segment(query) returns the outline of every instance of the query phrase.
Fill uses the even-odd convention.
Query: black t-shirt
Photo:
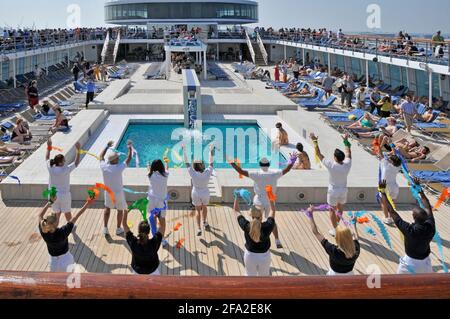
[[[325,250],[329,256],[330,260],[330,266],[332,270],[336,273],[341,274],[345,274],[353,271],[356,262],[360,254],[360,243],[356,240],[354,241],[355,245],[356,252],[354,257],[350,259],[347,259],[343,251],[342,251],[335,245],[331,244],[328,240],[324,239],[321,243]]]
[[[250,223],[244,216],[238,216],[238,222],[243,232],[244,230],[246,243],[245,246],[248,251],[254,253],[265,253],[270,250],[271,245],[270,236],[276,224],[273,218],[269,217],[266,222],[262,223],[261,228],[261,235],[259,243],[254,242],[250,236]]]
[[[69,250],[68,236],[70,235],[74,227],[74,223],[68,223],[62,227],[57,229],[54,233],[43,233],[39,223],[39,229],[42,237],[46,243],[49,254],[53,257],[58,257],[66,254]]]
[[[409,224],[399,217],[394,219],[396,225],[401,232],[405,238],[405,250],[407,255],[411,258],[419,260],[423,260],[430,256],[431,251],[430,244],[436,234],[436,230],[434,217],[430,217],[426,220],[424,224],[415,224],[417,223]]]
[[[134,271],[139,274],[146,275],[152,274],[154,272],[158,269],[160,263],[158,255],[158,251],[160,247],[163,238],[162,234],[158,232],[152,239],[148,240],[147,244],[143,245],[139,244],[138,239],[131,231],[126,234],[126,239],[132,253],[132,263],[131,265]]]

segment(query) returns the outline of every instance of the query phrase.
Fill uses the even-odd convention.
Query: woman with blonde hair
[[[275,202],[270,201],[271,211],[269,217],[265,222],[262,222],[264,214],[264,207],[253,206],[250,211],[251,221],[248,221],[241,213],[239,206],[239,198],[236,196],[234,204],[234,210],[238,218],[238,222],[245,235],[245,252],[244,259],[246,276],[270,276],[271,256],[270,250],[271,246],[270,237],[275,227]]]
[[[336,245],[331,244],[318,230],[314,218],[314,209],[311,205],[307,212],[313,233],[321,243],[329,257],[330,265],[330,269],[327,274],[328,276],[347,275],[354,275],[353,270],[360,253],[360,247],[357,227],[357,223],[354,223],[354,234],[349,227],[339,225],[336,229]]]
[[[58,218],[56,214],[52,213],[45,217],[48,210],[57,199],[56,198],[52,198],[46,205],[40,213],[38,218],[39,222],[39,230],[42,237],[46,244],[50,259],[49,263],[50,267],[50,272],[72,272],[68,268],[75,263],[72,255],[69,250],[68,236],[71,234],[78,219],[82,216],[89,206],[92,201],[87,201],[80,211],[72,218],[68,222],[65,226],[58,228]]]

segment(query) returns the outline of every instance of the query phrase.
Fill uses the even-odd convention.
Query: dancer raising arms
[[[193,187],[192,192],[192,203],[195,207],[197,214],[196,218],[198,229],[197,236],[202,236],[201,219],[203,222],[204,229],[207,231],[210,227],[207,220],[208,214],[208,206],[210,202],[210,194],[208,185],[213,172],[214,158],[214,152],[215,148],[213,144],[210,147],[209,167],[207,169],[204,162],[200,160],[194,160],[191,167],[184,145],[182,147],[185,165],[188,169],[189,174],[192,180]]]
[[[121,226],[123,217],[123,214],[128,208],[123,188],[123,172],[129,165],[132,159],[132,142],[129,140],[128,147],[128,154],[125,162],[119,164],[120,160],[119,154],[114,151],[108,156],[108,162],[105,161],[105,157],[108,151],[114,144],[114,142],[110,141],[100,155],[100,167],[102,171],[105,185],[111,189],[115,198],[115,202],[109,193],[105,191],[104,227],[103,231],[104,235],[109,235],[108,224],[110,216],[111,210],[115,208],[118,212],[117,217],[117,226],[116,235],[120,235],[125,232]]]
[[[80,211],[75,216],[69,220],[67,224],[60,228],[58,228],[58,219],[57,214],[52,213],[45,217],[46,214],[51,205],[49,201],[39,214],[38,218],[39,224],[39,231],[47,246],[47,248],[50,258],[49,263],[51,272],[72,272],[68,268],[75,263],[74,258],[70,252],[68,238],[79,218],[84,214],[91,202],[92,201],[87,201]],[[58,202],[58,198],[51,198],[51,201]]]
[[[271,201],[270,203],[271,211],[266,221],[263,222],[264,207],[252,206],[250,211],[251,221],[249,222],[241,213],[239,206],[239,198],[236,196],[234,203],[234,210],[237,216],[238,222],[245,235],[245,252],[244,259],[246,275],[249,276],[270,276],[271,256],[270,249],[271,245],[270,236],[276,226],[275,219],[275,202]]]
[[[330,268],[329,272],[327,274],[328,276],[345,275],[354,275],[353,270],[360,253],[360,247],[357,227],[357,223],[354,222],[354,233],[353,235],[351,229],[343,225],[339,225],[336,230],[336,236],[335,236],[337,245],[330,244],[318,230],[314,217],[314,209],[311,205],[307,212],[312,230],[313,233],[320,242],[329,256]]]
[[[347,182],[348,177],[352,164],[352,160],[351,145],[348,140],[349,135],[347,133],[342,137],[344,142],[346,153],[342,152],[340,149],[336,149],[334,153],[334,161],[328,160],[323,156],[319,147],[318,140],[314,133],[311,133],[311,138],[315,148],[316,155],[329,172],[329,184],[327,198],[327,202],[332,208],[330,211],[330,217],[333,229],[329,231],[330,235],[335,236],[337,227],[344,209],[344,205],[346,204],[348,195]]]
[[[271,209],[271,205],[267,195],[266,187],[268,186],[272,187],[273,194],[276,194],[277,183],[279,179],[290,172],[298,158],[297,154],[291,154],[291,159],[288,166],[282,170],[270,170],[270,161],[266,158],[262,158],[260,161],[260,170],[256,172],[251,172],[244,170],[233,161],[228,160],[231,166],[241,175],[249,178],[254,181],[254,189],[255,195],[253,204],[264,208],[264,217],[268,219]],[[277,248],[279,249],[283,248],[281,241],[280,242],[277,226],[275,225],[273,232]]]
[[[126,239],[131,251],[132,257],[132,262],[131,266],[134,274],[145,275],[160,275],[159,267],[160,263],[158,252],[162,242],[165,231],[165,226],[161,222],[157,233],[150,240],[149,237],[151,229],[148,221],[143,221],[139,224],[138,231],[138,238],[131,231],[128,225],[128,212],[126,209],[124,216],[123,224],[126,236]]]
[[[56,226],[59,225],[60,216],[63,212],[68,222],[72,219],[71,209],[72,203],[70,188],[70,175],[78,166],[80,162],[80,155],[79,151],[81,147],[80,143],[75,144],[76,151],[76,157],[74,162],[66,166],[66,161],[64,155],[61,154],[57,155],[52,159],[50,159],[52,149],[53,150],[51,138],[47,143],[47,150],[46,155],[47,167],[49,174],[49,188],[56,188],[57,194],[57,200],[52,204],[52,208],[57,217]]]
[[[163,159],[166,160],[166,167],[162,160],[154,160],[148,167],[149,174],[148,176],[150,184],[148,195],[149,204],[148,207],[148,214],[149,218],[152,218],[152,211],[156,209],[162,210],[164,208],[167,195],[168,191],[167,187],[169,172],[168,159]],[[162,229],[166,229],[166,211],[162,211],[156,216],[153,217],[158,220],[160,224]],[[163,239],[163,247],[168,245],[167,241]],[[165,233],[163,232],[162,234],[164,238]]]
[[[397,272],[399,274],[405,274],[432,273],[433,271],[430,257],[431,251],[430,244],[436,233],[435,221],[431,205],[423,190],[420,190],[419,195],[425,209],[423,209],[418,206],[414,207],[412,213],[414,221],[412,224],[405,222],[391,205],[387,197],[386,192],[387,185],[386,181],[382,181],[379,186],[380,191],[382,198],[383,205],[387,207],[390,215],[393,219],[400,232],[404,235],[404,239],[406,255],[400,258],[400,262]],[[416,178],[414,182],[416,186],[420,186],[420,182]]]

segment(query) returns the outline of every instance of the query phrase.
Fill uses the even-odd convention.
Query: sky
[[[342,29],[349,32],[363,32],[392,33],[401,30],[411,33],[425,33],[429,34],[439,30],[446,34],[450,34],[450,20],[448,16],[450,9],[450,1],[446,0],[309,0],[259,0],[260,6],[260,21],[259,25],[279,28],[283,26],[320,28],[325,27],[332,30]],[[104,0],[16,0],[14,1],[2,1],[0,13],[0,27],[23,27],[50,28],[67,27],[68,14],[67,10],[72,3],[80,6],[80,24],[87,27],[104,25]]]

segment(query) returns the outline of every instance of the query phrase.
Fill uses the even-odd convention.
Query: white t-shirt
[[[123,181],[122,172],[126,169],[127,165],[124,163],[120,163],[116,165],[112,165],[105,162],[106,161],[100,161],[100,167],[102,171],[105,185],[108,187],[116,194],[123,192]]]
[[[386,158],[382,160],[381,170],[382,176],[382,180],[386,180],[387,185],[393,187],[398,187],[397,180],[397,176],[400,172],[400,168],[393,165],[386,159]]]
[[[158,199],[162,201],[166,198],[167,194],[167,187],[169,174],[170,173],[166,172],[166,176],[161,175],[159,172],[154,172],[152,176],[150,177],[149,178],[150,185],[149,190],[149,198],[153,197]]]
[[[59,194],[66,194],[70,193],[70,174],[76,167],[74,163],[60,167],[55,166],[51,167],[50,165],[50,161],[47,161],[47,165],[49,173],[49,184],[50,188],[54,186]]]
[[[337,163],[336,161],[332,161],[325,159],[321,163],[326,167],[329,172],[329,190],[336,189],[343,189],[347,188],[347,180],[352,164],[352,159],[346,158],[342,164]]]
[[[213,172],[213,168],[214,167],[210,166],[202,173],[198,172],[193,169],[193,167],[189,167],[188,171],[190,176],[191,176],[193,185],[193,190],[196,191],[203,191],[208,190],[208,187],[211,176]]]
[[[273,190],[273,193],[276,194],[277,188],[277,183],[279,179],[283,176],[282,170],[273,170],[275,171],[270,170],[266,172],[261,170],[254,172],[249,172],[249,178],[254,181],[255,204],[259,204],[268,205],[269,201],[266,190],[266,186],[271,185]]]

